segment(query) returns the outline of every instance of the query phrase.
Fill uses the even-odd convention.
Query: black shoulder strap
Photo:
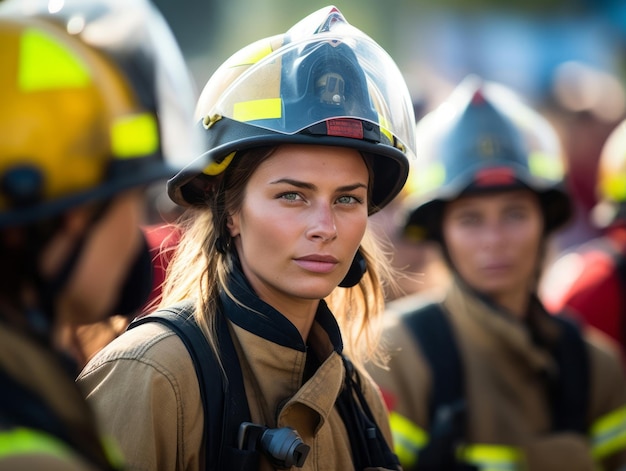
[[[237,449],[237,435],[240,424],[251,420],[239,360],[224,316],[219,310],[216,314],[216,323],[221,359],[227,376],[225,378],[213,351],[193,315],[193,305],[186,301],[135,320],[129,325],[129,329],[148,322],[157,322],[165,325],[176,333],[185,345],[192,359],[198,380],[205,418],[204,433],[206,470],[256,470],[258,466],[258,452]]]
[[[584,434],[588,433],[587,413],[589,405],[590,369],[588,354],[586,346],[578,326],[571,320],[563,316],[553,316],[559,324],[561,329],[561,340],[553,353],[559,372],[559,378],[553,392],[552,402],[553,420],[553,429],[559,431],[574,431]]]
[[[432,393],[430,399],[430,418],[432,423],[438,410],[443,406],[455,403],[464,398],[464,384],[460,353],[449,322],[441,306],[435,302],[403,316],[402,319],[409,328],[429,365],[433,381]]]
[[[417,469],[422,471],[475,469],[471,466],[456,462],[456,446],[465,434],[466,418],[466,408],[463,372],[459,350],[450,324],[440,304],[432,303],[403,316],[403,321],[409,328],[429,365],[433,384],[429,402],[430,438],[428,443],[420,452]]]

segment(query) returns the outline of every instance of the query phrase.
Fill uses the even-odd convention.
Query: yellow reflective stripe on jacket
[[[394,443],[394,450],[403,467],[408,468],[416,464],[419,452],[427,442],[429,438],[427,432],[405,417],[397,413],[392,411],[389,417]]]
[[[509,446],[485,444],[475,444],[461,447],[458,451],[457,455],[457,459],[462,462],[476,466],[482,471],[521,471],[523,462],[523,454],[518,448]]]
[[[46,454],[55,456],[59,458],[71,457],[73,453],[67,445],[53,436],[43,432],[27,428],[15,428],[10,430],[0,432],[0,459],[16,455],[35,454]]]
[[[626,405],[596,420],[591,428],[592,451],[594,459],[601,459],[621,450],[626,449]]]

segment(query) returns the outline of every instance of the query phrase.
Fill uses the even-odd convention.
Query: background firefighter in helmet
[[[185,169],[169,181],[169,195],[177,202],[190,207],[182,221],[183,232],[176,256],[169,264],[162,305],[176,311],[186,299],[194,320],[200,327],[211,349],[201,362],[215,362],[215,354],[229,376],[237,369],[247,401],[248,423],[237,422],[235,433],[211,433],[211,415],[205,414],[193,361],[180,338],[169,328],[145,318],[94,356],[77,379],[102,417],[107,431],[117,436],[133,469],[167,470],[236,469],[281,469],[296,466],[306,470],[397,469],[397,460],[390,449],[391,435],[380,391],[359,366],[361,357],[375,347],[368,324],[381,313],[384,302],[381,286],[389,267],[380,249],[368,235],[368,216],[383,207],[399,192],[406,179],[414,138],[414,116],[408,89],[395,63],[372,39],[348,23],[335,7],[326,7],[301,20],[285,34],[257,41],[231,56],[208,81],[197,106],[197,116],[206,131],[207,149],[199,158],[205,170]],[[247,432],[267,428],[273,431],[296,431],[308,452],[291,461],[261,441],[248,440]],[[240,393],[229,379],[227,399]],[[342,354],[344,341],[351,359]],[[233,356],[227,355],[226,346],[232,344]]]
[[[409,236],[438,241],[453,277],[443,299],[405,298],[390,305],[383,340],[390,348],[389,370],[372,367],[370,371],[388,401],[396,451],[405,469],[456,469],[567,470],[617,469],[626,463],[624,432],[626,424],[626,383],[615,352],[582,339],[574,324],[547,313],[536,296],[536,281],[549,235],[570,217],[569,199],[562,186],[558,138],[547,122],[504,87],[468,76],[440,107],[419,122],[416,133],[416,147],[422,151],[416,175],[421,178],[423,192],[410,207],[405,230]]]
[[[138,225],[143,213],[143,187],[155,181],[164,180],[192,161],[193,123],[193,89],[172,34],[152,6],[139,0],[130,0],[116,6],[100,2],[65,3],[66,7],[54,15],[47,14],[47,3],[28,2],[28,14],[22,10],[26,2],[4,2],[0,8],[0,100],[3,110],[0,120],[0,246],[2,264],[0,298],[0,469],[93,470],[118,469],[120,460],[100,436],[91,411],[73,380],[78,373],[65,349],[61,331],[63,325],[96,322],[115,312],[129,312],[141,306],[151,287],[149,277],[151,266]],[[126,60],[141,56],[143,67],[130,71],[117,59],[116,52]],[[103,37],[102,26],[127,20],[132,28],[124,31],[107,28]],[[175,126],[179,142],[168,141],[161,126]],[[154,45],[168,49],[168,55],[162,57]],[[68,32],[71,17],[74,34]],[[176,102],[165,102],[174,95]]]
[[[623,360],[626,352],[626,120],[616,127],[607,140],[602,150],[598,165],[597,190],[599,201],[593,212],[593,222],[605,232],[601,236],[572,249],[561,255],[549,269],[541,283],[541,296],[548,308],[560,311],[572,316],[586,325],[594,327],[608,335],[620,345]]]

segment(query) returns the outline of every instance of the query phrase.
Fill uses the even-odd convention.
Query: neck
[[[513,315],[518,319],[523,319],[527,313],[529,301],[529,293],[525,290],[519,290],[514,292],[500,293],[490,297],[495,301],[495,302]]]

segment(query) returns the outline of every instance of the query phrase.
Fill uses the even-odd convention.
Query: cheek
[[[475,247],[472,246],[475,242],[469,235],[453,227],[448,227],[444,225],[442,229],[442,236],[444,245],[452,263],[456,267],[460,269],[471,262],[471,254],[476,252]]]
[[[525,231],[520,231],[514,235],[516,235],[518,250],[518,255],[522,264],[524,261],[534,268],[539,262],[539,258],[541,255],[541,250],[543,237],[541,224],[535,224],[527,227]]]

